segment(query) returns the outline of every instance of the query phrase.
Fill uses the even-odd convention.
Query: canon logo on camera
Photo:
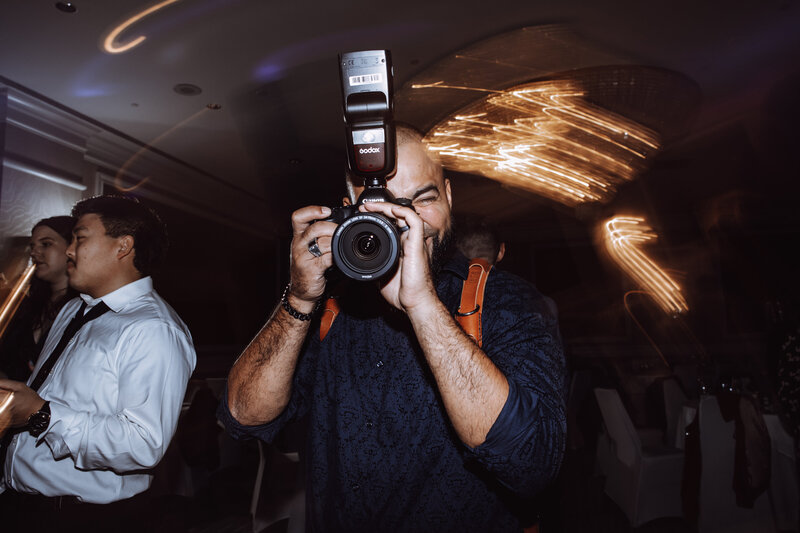
[[[368,148],[361,148],[359,151],[360,154],[378,153],[381,151],[380,148],[376,147],[372,147]]]

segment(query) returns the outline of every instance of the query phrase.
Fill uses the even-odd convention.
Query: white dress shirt
[[[153,478],[146,470],[154,467],[163,456],[175,432],[188,380],[195,366],[196,355],[188,328],[170,306],[154,291],[151,278],[144,277],[96,300],[84,294],[62,307],[48,335],[31,380],[58,343],[67,325],[77,312],[83,300],[91,307],[102,299],[111,310],[84,325],[71,340],[38,391],[40,396],[50,402],[51,423],[37,439],[25,431],[16,435],[7,451],[4,481],[16,491],[51,496],[73,495],[86,502],[106,503],[131,497],[146,490]]]

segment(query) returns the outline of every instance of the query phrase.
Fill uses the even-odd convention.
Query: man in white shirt
[[[153,477],[148,473],[162,458],[176,429],[186,386],[197,360],[189,330],[171,307],[154,291],[150,272],[164,256],[167,244],[165,227],[155,213],[133,199],[103,196],[80,201],[72,210],[77,220],[73,241],[67,250],[70,285],[82,294],[63,307],[53,324],[29,384],[0,379],[0,389],[13,392],[13,398],[6,408],[12,427],[18,428],[7,450],[0,488],[9,492],[1,497],[16,498],[22,507],[36,514],[38,519],[56,521],[59,532],[68,530],[68,522],[74,518],[76,530],[81,524],[97,524],[96,519],[107,514],[108,503],[126,501],[149,488]],[[88,318],[67,343],[66,329],[74,330],[78,323],[69,324],[85,314]],[[33,517],[20,517],[27,530]],[[107,523],[103,528],[120,529]],[[130,525],[129,519],[114,515]]]

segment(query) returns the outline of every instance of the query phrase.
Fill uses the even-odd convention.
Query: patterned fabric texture
[[[495,268],[487,281],[483,314],[483,348],[508,379],[510,388],[506,404],[483,444],[473,449],[463,445],[454,432],[422,352],[405,314],[388,307],[372,286],[354,283],[340,300],[342,311],[324,341],[320,343],[318,326],[310,334],[299,363],[290,404],[281,416],[267,425],[252,427],[240,426],[231,416],[224,396],[218,415],[235,438],[257,437],[270,442],[288,421],[306,415],[310,418],[306,454],[308,525],[311,531],[373,532],[521,531],[519,514],[528,511],[529,500],[555,478],[562,460],[565,440],[565,362],[556,320],[543,297],[530,283]],[[468,261],[460,254],[445,265],[437,280],[437,294],[452,314],[457,310]]]

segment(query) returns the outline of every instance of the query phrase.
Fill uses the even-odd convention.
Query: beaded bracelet
[[[309,321],[320,307],[321,300],[317,301],[313,310],[309,313],[302,313],[292,307],[288,300],[288,296],[290,285],[287,284],[282,294],[281,301],[282,306],[287,312],[291,316],[296,319],[303,321]]]

